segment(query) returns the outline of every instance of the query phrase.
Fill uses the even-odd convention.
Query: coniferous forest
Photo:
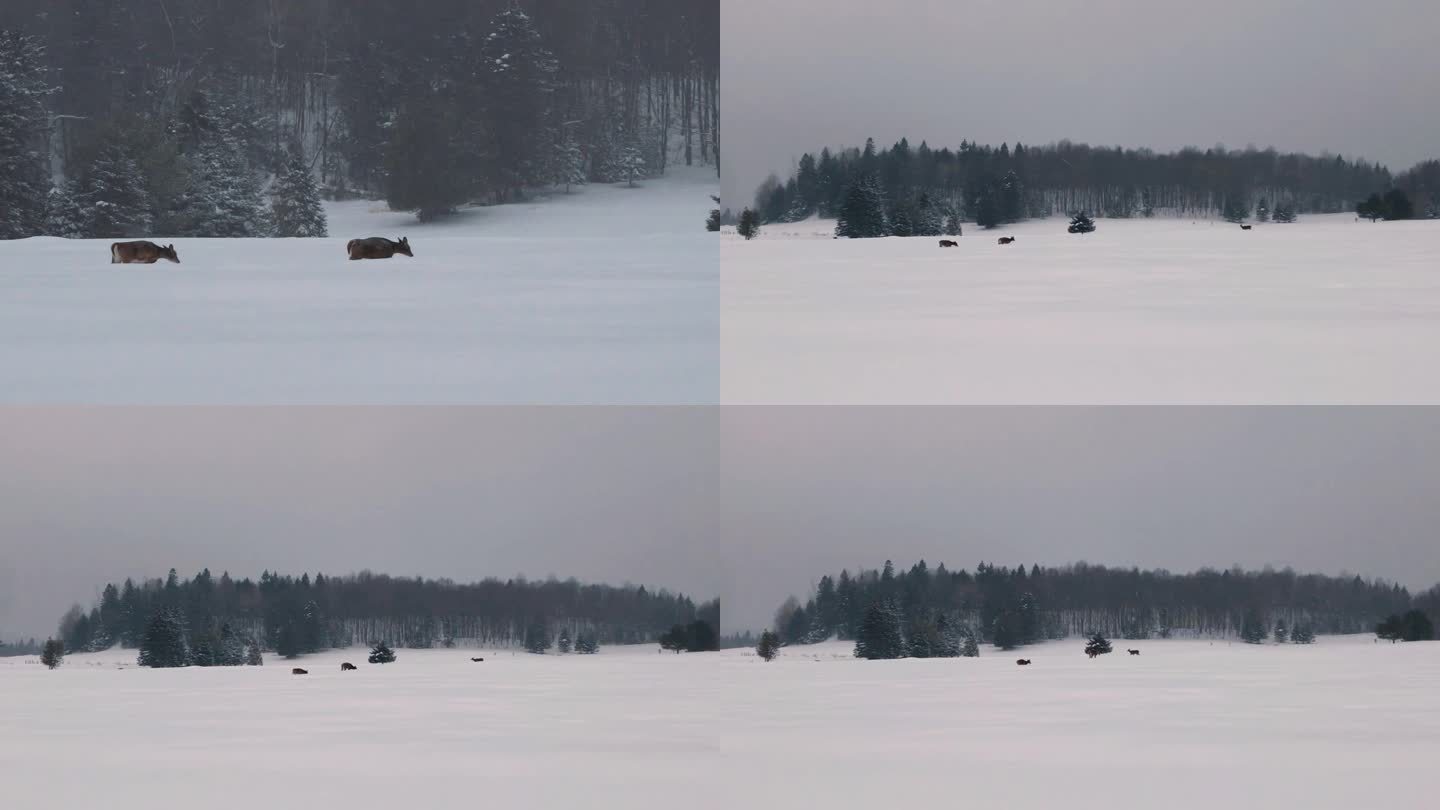
[[[959,148],[932,148],[925,141],[914,147],[904,138],[889,148],[877,148],[872,139],[862,147],[803,154],[793,174],[783,181],[772,176],[757,190],[754,205],[764,223],[795,222],[816,214],[837,220],[837,235],[855,237],[956,235],[963,221],[987,228],[1028,219],[1081,212],[1112,218],[1165,216],[1216,217],[1294,222],[1297,214],[1351,212],[1369,196],[1392,190],[1413,202],[1414,216],[1440,217],[1440,161],[1427,161],[1395,177],[1381,165],[1332,155],[1313,156],[1265,149],[1189,148],[1166,154],[1150,150],[1096,147],[1064,141],[1043,146],[1001,144],[998,148],[962,140]]]
[[[325,232],[317,198],[384,197],[393,208],[434,219],[465,203],[504,203],[539,189],[567,190],[578,184],[629,182],[661,175],[672,165],[719,165],[719,3],[715,0],[430,0],[258,0],[241,4],[216,0],[0,0],[0,239],[39,235],[111,237],[152,232],[169,236],[307,236]]]
[[[1383,619],[1412,610],[1433,611],[1440,606],[1440,585],[1414,597],[1405,588],[1380,580],[1296,573],[1290,570],[1203,569],[1189,574],[1077,564],[1056,568],[994,566],[983,562],[973,571],[950,571],[942,564],[932,571],[923,560],[900,572],[888,560],[882,569],[823,576],[805,604],[791,597],[777,612],[774,627],[785,644],[808,644],[834,638],[857,641],[856,656],[877,658],[958,656],[972,638],[1007,650],[1037,641],[1091,635],[1132,639],[1186,637],[1235,638],[1251,641],[1293,633],[1293,640],[1303,643],[1316,635],[1372,632]]]
[[[642,587],[582,584],[574,580],[489,579],[474,583],[394,577],[366,572],[348,576],[289,576],[265,571],[258,580],[214,577],[208,569],[182,580],[172,568],[166,578],[106,585],[97,603],[87,610],[77,604],[60,621],[59,636],[68,651],[97,651],[117,645],[141,650],[142,664],[156,666],[257,664],[262,650],[287,658],[331,648],[385,643],[399,649],[450,646],[501,646],[543,652],[559,640],[574,641],[576,652],[594,652],[597,645],[661,642],[674,626],[697,627],[715,637],[719,627],[719,601],[697,604],[684,595]]]

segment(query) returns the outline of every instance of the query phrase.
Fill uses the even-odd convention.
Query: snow
[[[0,659],[0,760],[6,806],[92,807],[103,797],[106,806],[248,808],[259,806],[364,809],[396,807],[607,807],[604,797],[623,797],[624,808],[672,808],[711,781],[717,761],[713,677],[718,654],[656,654],[656,646],[603,647],[597,655],[537,656],[506,650],[398,650],[394,664],[368,665],[365,649],[355,648],[287,661],[268,655],[264,667],[151,670],[135,667],[133,650],[68,656],[61,668],[48,672],[34,659]],[[341,673],[341,661],[354,662],[359,671]],[[308,669],[307,676],[290,675],[292,665]]]
[[[393,404],[420,403],[679,404],[714,402],[718,396],[718,280],[716,239],[702,227],[719,185],[713,168],[677,168],[636,188],[595,184],[523,204],[468,209],[450,221],[420,225],[411,214],[389,212],[381,202],[355,201],[327,205],[330,239],[175,239],[153,234],[135,235],[175,244],[182,264],[109,265],[109,240],[30,239],[0,243],[0,403],[173,404]],[[350,262],[345,256],[348,239],[373,235],[408,236],[416,258]]]
[[[1065,219],[1053,218],[985,232],[967,224],[957,248],[938,248],[938,237],[834,240],[830,220],[767,226],[753,242],[722,234],[722,399],[731,403],[1200,404],[1368,403],[1440,403],[1440,378],[1432,373],[1434,349],[1440,342],[1440,221],[1358,222],[1350,215],[1305,216],[1293,225],[1257,224],[1249,233],[1222,221],[1098,219],[1095,234],[1067,235]],[[1002,234],[1018,237],[1009,247],[995,244]]]
[[[1373,637],[1322,637],[1312,646],[1250,646],[1235,642],[1114,640],[1115,652],[1091,661],[1082,654],[1082,638],[1043,644],[1007,653],[983,646],[980,659],[860,661],[850,656],[853,644],[837,642],[785,650],[768,664],[748,650],[725,651],[724,771],[743,784],[743,792],[765,807],[978,807],[1014,810],[1298,808],[1420,807],[1433,800],[1433,764],[1440,751],[1440,643],[1372,644]],[[1033,660],[1029,667],[1015,666],[1019,656]]]

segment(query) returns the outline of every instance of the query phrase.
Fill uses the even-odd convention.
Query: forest
[[[165,647],[186,663],[243,663],[250,651],[271,651],[286,658],[327,649],[380,642],[407,649],[456,646],[516,647],[542,652],[561,640],[606,644],[659,643],[678,626],[704,625],[712,637],[719,628],[719,601],[697,604],[684,595],[637,586],[615,586],[554,580],[491,579],[465,584],[443,579],[403,578],[365,572],[348,576],[290,576],[266,571],[257,580],[212,575],[208,569],[184,580],[172,568],[166,577],[104,585],[98,601],[88,611],[76,604],[60,621],[58,637],[70,652],[104,650],[116,645],[142,649],[148,634],[167,636]],[[220,655],[221,650],[233,650],[230,660]]]
[[[407,4],[393,0],[149,0],[0,0],[0,211],[0,238],[49,235],[108,237],[153,232],[171,236],[319,235],[284,231],[290,219],[268,202],[275,185],[302,171],[316,185],[310,196],[385,198],[393,208],[435,219],[466,203],[504,203],[538,190],[565,190],[586,182],[631,182],[661,175],[673,164],[719,166],[719,5],[717,0],[443,0]]]
[[[768,178],[756,192],[754,207],[763,223],[799,221],[813,215],[840,220],[837,236],[956,235],[965,221],[987,228],[1027,219],[1082,212],[1105,217],[1220,217],[1236,222],[1247,220],[1293,222],[1299,214],[1349,212],[1369,196],[1396,189],[1413,201],[1416,215],[1440,217],[1440,161],[1426,161],[1396,177],[1381,165],[1332,155],[1313,156],[1265,149],[1189,148],[1166,154],[1150,150],[1095,147],[1066,141],[1042,146],[1000,144],[999,148],[963,140],[958,148],[932,149],[925,141],[914,147],[904,138],[889,148],[877,148],[871,138],[864,147],[804,153],[789,179]]]
[[[1007,649],[1038,641],[1099,634],[1130,639],[1183,637],[1240,638],[1298,629],[1311,635],[1372,632],[1383,618],[1413,609],[1433,611],[1440,607],[1440,585],[1414,597],[1403,587],[1380,580],[1297,573],[1291,570],[1204,569],[1184,574],[1078,563],[1062,567],[978,565],[974,571],[948,571],[942,563],[933,570],[922,560],[904,572],[887,560],[883,568],[821,576],[813,594],[803,604],[792,597],[777,611],[774,627],[784,644],[808,644],[835,638],[854,641],[872,624],[892,628],[896,643],[921,652],[961,643],[968,637]]]

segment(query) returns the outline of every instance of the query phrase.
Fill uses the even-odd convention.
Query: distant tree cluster
[[[576,651],[592,652],[602,642],[616,644],[654,642],[670,627],[701,621],[719,627],[718,601],[696,605],[687,597],[662,590],[652,593],[642,586],[583,585],[575,581],[486,580],[464,585],[445,580],[395,578],[367,573],[344,577],[292,577],[266,572],[256,581],[212,576],[208,569],[185,581],[172,569],[166,578],[104,586],[99,602],[88,612],[76,605],[61,620],[60,639],[70,651],[97,651],[117,644],[140,650],[143,663],[150,666],[235,665],[257,661],[263,649],[287,658],[380,638],[412,649],[454,645],[456,638],[477,645],[533,647],[544,641],[543,651],[552,645],[551,627],[574,640]]]
[[[462,203],[511,201],[532,187],[568,188],[584,182],[629,183],[662,174],[674,163],[717,166],[719,161],[719,3],[714,0],[612,0],[580,4],[561,0],[287,0],[224,4],[203,0],[136,3],[119,0],[3,0],[0,56],[0,238],[35,235],[126,235],[211,236],[235,231],[282,236],[292,221],[274,215],[285,194],[296,194],[303,209],[312,198],[302,184],[283,184],[302,165],[324,195],[384,195],[395,208],[434,218]],[[306,216],[297,227],[313,233],[314,218]],[[64,176],[51,195],[51,173]]]
[[[932,149],[926,142],[914,147],[904,138],[888,149],[878,149],[871,139],[862,147],[803,154],[790,178],[769,177],[758,189],[754,201],[762,223],[793,222],[814,215],[837,219],[837,235],[850,237],[955,234],[962,220],[986,227],[1081,210],[1109,218],[1170,216],[1221,216],[1237,223],[1253,215],[1292,223],[1298,212],[1331,213],[1348,211],[1375,188],[1391,188],[1392,177],[1386,168],[1361,160],[1278,152],[1271,150],[1185,149],[1171,153],[1096,147],[1064,141],[1046,146],[1002,145],[996,148],[963,140],[958,148]],[[1440,193],[1440,170],[1422,164],[1394,181]]]
[[[1377,618],[1409,609],[1413,602],[1406,588],[1380,580],[1295,573],[1289,570],[1204,569],[1187,574],[1077,564],[1061,568],[1017,567],[1012,569],[983,563],[973,571],[949,571],[942,565],[933,571],[922,561],[900,572],[888,560],[883,569],[822,576],[813,595],[803,604],[791,597],[777,611],[773,627],[783,644],[809,644],[832,638],[855,641],[859,657],[945,656],[964,653],[972,642],[987,642],[1005,650],[1038,641],[1093,633],[1128,639],[1178,636],[1237,637],[1260,644],[1281,626],[1291,642],[1308,644],[1317,633],[1354,633],[1371,631]],[[1440,589],[1423,597],[1440,601]]]
[[[719,649],[719,638],[717,626],[704,619],[698,619],[688,624],[675,625],[658,639],[661,649],[677,652],[695,652],[714,651]]]
[[[1421,610],[1413,609],[1401,614],[1390,614],[1376,626],[1375,633],[1379,638],[1393,641],[1426,641],[1435,639],[1434,626],[1429,616]]]
[[[1356,205],[1355,211],[1358,216],[1374,221],[1381,220],[1389,221],[1413,219],[1416,215],[1415,207],[1408,194],[1403,189],[1393,188],[1383,194],[1374,193]]]

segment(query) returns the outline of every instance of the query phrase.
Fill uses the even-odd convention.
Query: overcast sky
[[[724,555],[735,574],[721,590],[725,631],[765,627],[787,594],[805,598],[822,573],[880,567],[888,556],[904,568],[919,560],[972,570],[977,563],[1057,565],[1075,561],[1187,571],[1202,567],[1285,565],[1302,571],[1382,577],[1420,590],[1440,581],[1440,409],[1212,408],[1044,408],[884,407],[822,408],[728,408],[724,417],[722,470]]]
[[[0,421],[0,636],[51,634],[64,608],[76,601],[89,605],[104,582],[163,575],[172,565],[187,577],[203,567],[253,577],[263,570],[341,574],[368,568],[378,572],[471,580],[520,574],[664,587],[707,600],[719,592],[714,540],[715,412],[680,408],[486,408],[443,409],[7,409]]]
[[[1364,156],[1400,171],[1423,159],[1440,157],[1440,51],[1440,4],[1432,0],[1184,0],[887,0],[724,0],[722,7],[723,200],[734,209],[749,203],[756,186],[772,171],[784,175],[803,152],[826,146],[862,146],[867,136],[886,146],[903,136],[939,147],[968,139],[986,143],[1046,143],[1061,140],[1162,149],[1220,144]]]

